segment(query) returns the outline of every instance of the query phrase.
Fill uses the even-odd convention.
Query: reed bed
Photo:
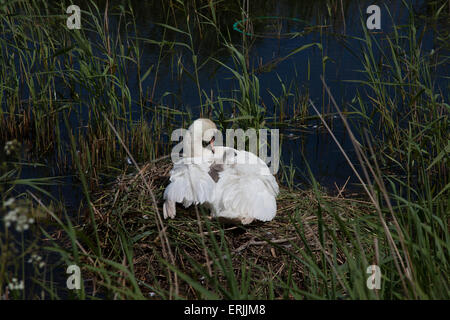
[[[101,10],[95,1],[85,1],[82,30],[69,31],[65,26],[67,2],[51,7],[44,1],[16,1],[0,5],[0,142],[0,216],[0,299],[94,299],[98,298],[119,299],[216,299],[448,299],[450,290],[450,200],[449,161],[450,147],[448,82],[438,82],[437,75],[449,65],[448,29],[435,28],[436,51],[423,51],[424,33],[434,24],[446,25],[450,11],[448,1],[432,1],[425,25],[417,23],[418,18],[407,1],[402,4],[410,14],[408,25],[392,26],[392,32],[381,35],[367,31],[357,39],[359,48],[346,46],[361,63],[360,72],[364,77],[352,101],[336,102],[325,78],[329,58],[324,41],[300,46],[265,68],[251,63],[250,54],[254,39],[230,33],[228,20],[248,17],[247,3],[215,1],[163,1],[155,27],[159,36],[152,39],[145,36],[136,27],[137,14],[133,5],[114,5],[107,0]],[[294,181],[298,174],[295,168],[283,163],[277,178],[281,186],[276,220],[243,227],[209,219],[202,207],[179,209],[176,220],[161,220],[161,199],[171,165],[166,156],[170,149],[168,138],[173,128],[184,127],[197,115],[214,118],[220,129],[239,127],[303,130],[310,120],[321,121],[320,130],[339,144],[334,128],[337,120],[343,123],[357,157],[353,160],[340,148],[358,180],[361,192],[353,194],[341,187],[335,195],[320,186],[306,163],[305,169],[309,185],[300,190]],[[281,94],[270,92],[271,101],[263,101],[259,78],[261,72],[272,72],[277,62],[311,49],[319,50],[322,60],[322,97],[310,97],[310,91],[294,82],[284,83],[278,75]],[[84,198],[78,209],[70,211],[48,191],[50,187],[59,183],[58,177],[23,178],[23,170],[44,166],[42,162],[59,169],[59,174],[70,174]],[[163,62],[169,60],[176,81],[193,81],[197,103],[182,107],[178,92],[158,92]],[[346,43],[344,11],[348,2],[325,0],[319,3],[327,13],[319,23],[321,32],[344,31],[338,36]],[[230,91],[204,91],[199,72],[210,64],[227,71],[235,84]],[[82,290],[72,291],[65,288],[67,265],[79,265],[83,275]],[[377,264],[382,272],[380,289],[372,290],[367,286],[368,266]],[[159,55],[155,63],[147,64],[141,57],[150,48]],[[220,56],[227,55],[230,63],[224,63]],[[205,50],[202,41],[212,44]],[[316,108],[312,100],[322,102]]]
[[[370,217],[374,211],[369,203],[362,200],[327,196],[320,192],[321,199],[326,203],[321,204],[313,191],[290,191],[283,187],[278,202],[277,218],[269,223],[255,223],[250,226],[234,225],[229,222],[212,219],[203,208],[188,208],[178,207],[176,218],[165,222],[165,230],[177,263],[170,268],[180,275],[179,297],[194,299],[213,297],[239,299],[266,298],[293,298],[308,294],[307,286],[311,285],[321,287],[327,286],[329,279],[311,279],[314,270],[302,263],[301,252],[308,251],[312,263],[320,264],[322,253],[343,265],[347,259],[341,249],[334,246],[332,238],[327,237],[320,242],[317,236],[318,230],[323,223],[331,230],[338,229],[338,225],[324,205],[354,226],[363,212]],[[169,276],[163,258],[162,237],[155,224],[155,209],[149,201],[150,196],[147,184],[151,186],[161,213],[163,203],[162,194],[167,184],[172,163],[168,158],[143,165],[139,173],[123,173],[96,196],[93,204],[104,256],[113,257],[120,253],[121,233],[125,236],[134,253],[133,264],[134,275],[141,286],[144,296],[165,299],[170,298]],[[324,213],[320,218],[315,214],[318,206],[323,206]],[[202,213],[201,228],[195,211]],[[88,234],[92,228],[86,226],[80,230]],[[337,232],[339,239],[345,242],[345,235]],[[200,291],[197,282],[203,287]],[[204,254],[205,247],[208,254]]]

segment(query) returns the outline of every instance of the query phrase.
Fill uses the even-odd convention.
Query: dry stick
[[[342,192],[344,191],[348,182],[350,178],[350,176],[349,176],[346,181],[343,187],[341,188],[338,187],[335,181],[335,185],[339,192],[337,196],[337,197],[342,196]]]
[[[122,286],[125,287],[125,279],[123,270],[122,269],[119,273],[119,283],[120,281],[120,277],[122,280]],[[125,253],[122,261],[122,265],[125,269],[126,267],[126,256]],[[119,294],[117,291],[114,295],[113,300],[117,300]]]
[[[367,188],[367,187],[363,180],[359,174],[349,158],[346,153],[329,127],[326,122],[323,118],[321,114],[316,108],[314,104],[311,99],[309,101],[311,105],[330,134],[340,150],[354,172],[358,179],[361,183],[372,202],[376,205],[376,202],[372,195]]]
[[[161,58],[161,57],[163,53],[164,44],[166,36],[166,28],[164,28],[162,40],[160,45],[160,49],[159,53],[158,62],[156,67],[155,76],[152,88],[152,92],[151,94],[150,101],[153,102],[154,95],[156,90],[156,85],[158,80],[158,76]],[[169,11],[167,14],[166,21],[165,23],[168,24],[169,16]]]
[[[374,237],[374,243],[375,259],[375,264],[378,265],[379,265],[379,255],[378,238],[376,237]],[[379,299],[379,295],[378,290],[375,290],[375,293],[378,299]]]
[[[346,287],[344,283],[334,265],[328,255],[330,255],[329,254],[322,245],[312,229],[309,225],[308,223],[304,223],[305,227],[306,227],[313,237],[316,243],[324,254],[324,255],[326,259],[336,276],[343,289],[347,288]]]
[[[253,239],[245,243],[233,251],[233,253],[237,253],[243,250],[252,245],[259,245],[274,244],[278,244],[292,241],[298,239],[298,237],[292,237],[290,238],[276,239],[272,240],[262,241],[257,241],[253,240]]]
[[[346,34],[346,25],[344,11],[343,5],[343,1],[341,0],[340,2],[341,6],[341,10],[342,18],[344,29],[344,34]]]
[[[42,203],[40,199],[35,196],[32,192],[28,191],[26,192],[31,195],[33,199],[35,199],[42,208],[53,218],[59,223],[62,224],[62,223],[58,217]],[[93,266],[97,265],[89,255],[88,253],[77,239],[75,239],[75,241],[77,245],[80,249],[86,256],[91,262]]]
[[[367,163],[371,172],[374,177],[375,175],[372,169],[369,162],[365,155],[360,148],[360,144],[357,140],[350,128],[345,118],[341,112],[334,99],[323,78],[321,77],[324,87],[327,91],[343,122],[348,132],[356,154],[363,170],[365,177],[368,182],[367,184],[370,189],[370,193],[366,187],[366,183],[363,182],[361,178],[358,180],[362,183],[372,202],[379,211],[379,206],[378,201],[376,201],[373,195],[375,194],[366,168],[364,163]],[[353,171],[357,174],[356,169],[352,166]],[[327,127],[328,131],[333,135],[330,129]],[[351,163],[347,156],[347,162]],[[341,147],[341,151],[344,152],[342,148]],[[337,140],[334,141],[338,144]]]
[[[209,256],[206,248],[205,233],[204,231],[203,233],[203,229],[197,205],[199,202],[195,193],[194,192],[192,192],[194,199],[194,203],[196,214],[197,224],[199,228],[199,231],[203,248],[203,253],[205,258],[209,276],[212,277],[212,271],[211,267],[212,263],[209,258]],[[187,170],[189,179],[190,187],[192,191],[194,190],[192,179],[192,177],[190,172],[191,171]]]
[[[379,179],[379,176],[381,176],[381,171],[379,167],[377,162],[375,160],[375,169],[377,170],[378,176],[375,176],[375,179],[382,191],[383,196],[387,204],[393,220],[395,226],[399,235],[400,243],[405,254],[405,260],[407,265],[406,270],[406,276],[410,283],[412,287],[415,297],[417,298],[414,281],[413,283],[412,278],[413,271],[410,257],[409,252],[406,247],[403,233],[397,220],[388,195],[386,189],[383,179]],[[375,154],[372,145],[366,131],[365,133],[366,139],[368,143],[369,149],[373,157],[375,158]]]
[[[208,273],[211,278],[212,276],[212,272],[211,265],[207,251],[206,247],[206,243],[204,238],[204,234],[200,217],[197,206],[196,204],[195,206],[196,215],[197,219],[197,223],[198,225],[201,238],[203,247],[203,251],[207,265]]]
[[[310,102],[336,143],[354,172],[356,174],[374,205],[378,213],[381,222],[389,243],[391,251],[394,253],[394,262],[399,273],[400,276],[402,272],[398,263],[399,261],[404,273],[407,278],[414,287],[410,278],[408,270],[404,265],[403,260],[391,234],[385,220],[382,215],[381,209],[378,203],[373,196],[375,193],[372,184],[368,184],[371,191],[370,193],[366,186],[341,146],[328,126],[310,100]],[[376,175],[367,158],[360,148],[360,145],[350,128],[344,116],[338,106],[329,88],[321,75],[321,79],[326,90],[330,97],[346,128],[356,152],[358,159],[361,164],[363,171],[368,182],[371,182],[365,166],[366,163],[376,180]],[[402,276],[401,279],[402,285],[406,295],[408,292]],[[401,229],[397,231],[401,233]],[[364,158],[364,162],[362,158]]]
[[[218,233],[223,230],[223,231],[227,231],[234,230],[238,228],[239,227],[236,226],[232,227],[224,229],[216,230],[209,232],[203,232],[204,236],[205,235],[211,234]]]
[[[161,242],[163,250],[163,254],[167,259],[167,253],[170,258],[173,265],[175,265],[175,259],[171,250],[170,244],[167,235],[165,231],[164,224],[159,214],[156,199],[149,184],[148,183],[143,174],[142,171],[127,147],[124,143],[121,137],[115,128],[103,112],[103,115],[108,124],[116,135],[119,141],[122,145],[129,157],[133,163],[147,188],[150,193],[152,199],[153,205],[155,212],[155,218],[158,231],[161,237]],[[174,273],[175,287],[175,292],[178,297],[179,294],[178,279],[176,271]],[[169,276],[169,281],[172,282],[170,267],[167,267],[168,272]],[[170,297],[172,296],[172,292],[170,292]]]
[[[110,39],[109,32],[109,26],[108,15],[108,11],[109,1],[107,0],[106,2],[104,16],[104,24],[106,40],[106,46],[108,54],[108,57],[112,56],[111,55]],[[110,68],[110,72],[112,73],[112,71]]]
[[[402,259],[393,239],[391,234],[383,217],[378,203],[373,196],[374,192],[370,183],[368,184],[371,189],[371,191],[368,190],[366,185],[355,168],[345,152],[329,127],[315,107],[310,99],[310,103],[328,131],[346,159],[355,174],[358,178],[375,207],[377,211],[384,230],[388,239],[388,242],[392,251],[397,259],[393,259],[399,274],[403,274],[398,263],[397,258],[401,264],[404,271],[404,274],[408,275],[408,273],[404,266]],[[348,125],[345,118],[340,111],[329,90],[327,86],[322,77],[321,78],[325,87],[333,102],[349,133],[352,143],[353,144],[359,160],[361,164],[367,180],[370,181],[368,174],[363,161],[360,154],[359,144],[353,134]],[[407,292],[406,283],[405,285],[403,278],[401,278],[403,288],[406,294]]]
[[[204,236],[205,235],[203,231],[202,225],[200,217],[198,210],[197,204],[195,204],[195,207],[197,222],[199,229],[200,234],[203,248],[203,253],[205,257],[207,267],[209,276],[212,277],[212,273],[211,264],[207,251],[206,246],[206,242]],[[192,178],[190,172],[188,170],[188,174],[190,185],[192,191],[194,190],[193,185]],[[197,203],[198,203],[196,195],[193,191],[194,198]]]
[[[346,128],[349,134],[359,160],[362,166],[363,171],[368,182],[370,179],[368,173],[364,164],[366,163],[375,181],[380,187],[384,198],[388,205],[389,210],[393,218],[394,224],[399,234],[400,242],[404,251],[406,252],[406,262],[408,266],[406,267],[395,243],[389,230],[387,236],[393,246],[392,248],[395,252],[403,269],[404,273],[411,284],[415,295],[415,286],[412,281],[409,270],[410,270],[409,255],[404,244],[404,240],[403,233],[397,221],[383,182],[382,180],[378,179],[378,176],[371,165],[369,160],[366,155],[361,149],[359,143],[354,136],[346,119],[341,112],[329,88],[322,77],[320,77],[334,105],[343,121]],[[379,211],[380,219],[382,220],[383,226],[386,225],[385,230],[388,230],[387,225],[384,219],[381,215],[381,210],[379,207],[377,202],[376,204]],[[370,141],[366,135],[367,140],[373,157],[374,153]],[[371,183],[368,184],[372,194],[376,194]],[[377,162],[375,162],[378,175],[380,172]],[[406,292],[406,287],[404,287],[404,288]]]
[[[378,238],[376,237],[374,237],[374,243],[375,259],[375,264],[378,265],[379,265],[379,255]]]
[[[161,160],[162,160],[166,159],[170,157],[170,155],[165,155],[167,156],[163,156],[153,160],[149,161],[149,163],[144,166],[141,170],[143,173],[146,170],[149,165],[157,162]],[[135,180],[136,182],[137,177],[140,176],[139,174],[137,175],[132,179],[130,183],[134,183]]]

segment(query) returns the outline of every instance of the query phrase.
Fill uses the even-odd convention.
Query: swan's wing
[[[238,173],[232,168],[227,168],[220,174],[220,178],[216,190],[215,212],[219,216],[233,219],[238,218],[238,219],[249,218],[257,219],[263,221],[270,221],[276,216],[276,201],[275,196],[272,191],[260,177],[249,174],[244,176]]]
[[[276,197],[279,191],[279,188],[275,178],[271,173],[264,161],[252,153],[244,151],[237,150],[230,148],[222,147],[218,151],[216,147],[216,159],[226,159],[223,162],[223,170],[219,174],[219,179],[217,183],[216,190],[215,212],[219,216],[230,218],[252,218],[264,221],[272,220],[276,214]]]
[[[236,174],[243,176],[252,176],[262,180],[272,195],[277,196],[279,192],[279,187],[274,176],[272,174],[266,163],[260,158],[253,153],[242,150],[238,150],[227,147],[216,147],[215,161],[221,160],[219,162],[224,164],[222,169],[228,169],[232,168]]]
[[[220,177],[219,174],[224,170],[224,166],[221,164],[213,163],[210,167],[208,173],[213,180],[217,183]]]
[[[206,202],[212,203],[214,197],[215,183],[214,181],[208,173],[210,164],[206,162],[202,163],[192,163],[186,159],[182,159],[173,165],[174,166],[170,173],[170,183],[165,190],[164,195],[164,199],[184,204],[185,208],[193,204],[202,204]]]

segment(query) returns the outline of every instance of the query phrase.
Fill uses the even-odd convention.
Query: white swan
[[[174,218],[176,213],[175,203],[183,203],[185,207],[195,204],[203,204],[210,208],[213,217],[220,217],[239,221],[244,224],[249,224],[255,220],[266,221],[272,220],[276,214],[276,197],[279,191],[277,182],[264,161],[252,153],[227,147],[218,146],[214,147],[214,134],[217,129],[214,123],[207,119],[197,119],[189,128],[184,146],[185,156],[175,164],[171,172],[170,183],[164,193],[165,202],[163,209],[165,218]]]
[[[215,182],[209,174],[210,168],[213,162],[213,156],[212,147],[210,143],[214,135],[214,129],[217,130],[215,125],[211,120],[204,119],[201,121],[194,121],[183,138],[183,157],[175,163],[173,168],[170,172],[170,183],[165,190],[164,195],[165,201],[163,207],[163,212],[164,218],[174,218],[176,214],[176,203],[182,203],[186,207],[195,204],[205,204],[211,206],[214,200]],[[203,147],[203,142],[208,144],[207,148]]]

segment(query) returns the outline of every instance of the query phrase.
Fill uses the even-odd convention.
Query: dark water
[[[282,20],[281,34],[289,32],[303,32],[308,24],[328,26],[295,38],[256,37],[249,52],[249,65],[255,67],[285,57],[293,50],[309,43],[321,43],[328,60],[323,74],[323,57],[320,50],[313,47],[294,55],[270,68],[257,73],[262,101],[268,110],[267,117],[273,109],[272,94],[278,97],[282,95],[282,88],[279,78],[287,86],[292,85],[298,88],[301,95],[307,93],[320,111],[335,112],[319,78],[323,75],[341,109],[348,109],[361,84],[347,81],[365,80],[365,74],[360,72],[362,65],[358,55],[362,42],[352,37],[363,37],[363,26],[368,16],[365,12],[368,5],[377,4],[381,9],[381,30],[375,36],[382,46],[388,44],[382,39],[393,30],[393,25],[408,24],[408,11],[401,1],[342,1],[332,19],[328,19],[326,1],[250,1],[249,15],[254,22],[254,34],[263,35],[271,33],[275,19],[258,19],[257,17],[275,16],[298,19],[303,22]],[[301,185],[307,184],[309,179],[306,167],[308,163],[316,179],[322,184],[335,191],[334,183],[341,187],[350,177],[348,187],[356,182],[349,166],[334,142],[318,120],[312,120],[299,130],[280,127],[283,134],[281,163],[294,166],[298,172],[295,181]],[[171,52],[164,52],[161,62],[153,100],[181,111],[191,112],[196,117],[200,112],[198,92],[195,82],[186,75],[177,79],[177,58],[181,61],[187,70],[193,70],[191,52],[177,45]],[[139,37],[161,41],[164,28],[156,24],[166,22],[162,12],[158,9],[159,1],[132,1],[136,17]],[[237,85],[227,69],[210,60],[199,72],[201,90],[207,93],[213,92],[215,96],[230,96]],[[194,32],[194,47],[198,56],[199,65],[213,57],[228,65],[233,65],[228,51],[217,41],[215,31],[209,32],[207,28],[201,32]],[[221,19],[218,23],[222,32],[229,30],[233,44],[238,47],[242,44],[242,34],[232,28],[233,24],[241,18],[239,8],[236,4],[230,4],[230,13]],[[159,46],[143,44],[142,70],[157,64],[159,57]],[[352,147],[340,119],[333,119],[333,129],[341,144],[353,160]],[[423,52],[430,52],[435,46],[434,30],[425,31],[422,47]],[[416,17],[427,15],[428,1],[412,1]],[[137,78],[130,77],[130,87],[134,99],[138,99]],[[286,120],[293,116],[292,97],[286,101]],[[175,33],[167,32],[165,40],[188,41]],[[118,27],[117,19],[112,15],[110,30],[125,31]],[[180,17],[167,23],[182,28],[184,17]],[[144,90],[153,86],[154,77],[149,76],[143,84]],[[310,107],[308,115],[316,115]],[[416,18],[419,29],[422,21]],[[166,92],[174,93],[165,97]],[[141,112],[136,111],[135,119]]]
[[[324,78],[341,108],[348,109],[360,86],[358,82],[346,82],[365,80],[365,75],[360,72],[362,65],[355,53],[360,52],[361,42],[351,37],[363,37],[363,25],[367,17],[365,12],[368,5],[376,4],[381,7],[381,31],[376,36],[383,46],[386,33],[392,32],[393,24],[400,25],[408,23],[408,13],[401,0],[383,1],[344,1],[333,19],[329,20],[325,1],[250,1],[250,15],[255,21],[255,34],[267,35],[277,28],[274,21],[254,18],[272,16],[300,19],[301,21],[282,20],[281,33],[305,31],[306,25],[325,25],[329,26],[295,38],[270,36],[254,38],[249,54],[249,65],[255,67],[284,57],[297,48],[313,42],[321,43],[328,60],[323,74],[323,55],[318,48],[309,48],[257,73],[259,79],[261,99],[268,110],[267,116],[271,116],[273,109],[272,95],[279,97],[283,91],[279,78],[287,87],[291,84],[299,89],[300,94],[307,93],[318,109],[327,112],[335,111],[324,91],[320,76]],[[294,181],[301,187],[306,187],[309,183],[307,163],[318,181],[332,192],[336,192],[335,184],[341,187],[349,180],[347,188],[351,189],[357,182],[349,166],[334,142],[318,120],[310,120],[300,127],[280,127],[282,134],[282,164],[293,166],[298,171]],[[180,80],[177,76],[176,60],[180,58],[186,69],[193,70],[191,54],[186,48],[175,47],[172,52],[164,52],[161,62],[153,100],[181,111],[190,112],[197,117],[200,113],[200,103],[196,83],[185,75]],[[156,23],[165,23],[165,16],[160,9],[161,1],[142,1],[134,0],[133,4],[139,36],[146,39],[162,40],[163,28]],[[229,71],[215,62],[209,60],[199,72],[201,89],[206,93],[214,92],[214,96],[230,96],[237,86]],[[203,34],[195,33],[193,41],[200,65],[212,57],[228,65],[233,65],[228,51],[217,42],[216,35],[205,30]],[[69,211],[75,212],[83,198],[80,186],[69,176],[60,179],[65,183],[48,189],[58,199],[63,200]],[[240,19],[239,5],[230,5],[230,11],[218,22],[223,32],[229,30],[233,44],[238,47],[242,44],[242,33],[233,29],[233,24]],[[50,159],[45,161],[48,166],[43,168],[23,167],[23,177],[44,177],[61,175]],[[143,44],[142,71],[158,63],[159,49],[158,45]],[[354,161],[352,146],[340,120],[336,117],[332,122],[334,132],[341,144]],[[432,29],[427,29],[422,44],[422,52],[428,52],[435,48],[435,36]],[[427,15],[428,1],[412,1],[416,16]],[[138,99],[138,78],[130,77],[129,85],[134,100]],[[116,17],[111,15],[110,31],[123,33],[124,29],[120,27]],[[286,101],[286,120],[293,117],[292,97]],[[153,86],[154,77],[150,76],[143,82],[144,91]],[[170,32],[165,36],[172,40],[181,40],[179,35]],[[446,70],[439,70],[445,76],[449,74]],[[137,105],[134,119],[139,116]],[[315,115],[310,107],[308,115]],[[99,2],[100,12],[105,7]],[[114,5],[114,1],[110,1],[110,6]],[[420,18],[417,23],[421,26]],[[174,93],[166,96],[167,92]]]
[[[267,108],[267,117],[272,115],[274,106],[272,95],[279,97],[283,92],[280,80],[287,86],[299,88],[294,94],[308,95],[319,110],[329,113],[336,112],[320,80],[322,74],[341,108],[348,110],[361,84],[353,81],[366,80],[359,55],[362,44],[356,37],[364,38],[363,25],[369,15],[365,13],[368,5],[377,4],[381,9],[381,28],[375,36],[382,46],[388,44],[382,39],[393,30],[393,25],[403,25],[408,23],[408,11],[401,0],[383,1],[344,1],[335,10],[334,16],[329,20],[326,1],[285,1],[250,1],[249,14],[254,24],[254,33],[260,36],[253,38],[249,53],[249,66],[254,68],[275,61],[281,61],[268,68],[255,72],[259,79],[261,100]],[[351,189],[357,182],[349,166],[334,142],[318,120],[311,120],[296,128],[292,126],[279,126],[282,137],[282,165],[292,165],[296,170],[295,183],[302,187],[308,186],[310,180],[306,163],[318,181],[332,192],[336,191],[335,184],[342,187],[349,178],[347,187]],[[181,78],[177,78],[177,60],[181,61],[187,70],[193,70],[192,55],[185,47],[176,46],[170,51],[164,51],[160,63],[157,82],[152,100],[183,112],[189,112],[195,117],[200,115],[200,103],[196,83],[185,74]],[[238,85],[228,70],[209,58],[213,57],[227,65],[234,66],[229,53],[217,39],[215,30],[194,31],[193,41],[200,65],[206,62],[199,72],[200,85],[202,90],[215,96],[230,97]],[[167,23],[159,1],[131,1],[136,17],[138,36],[145,39],[162,40],[164,29],[159,23]],[[222,32],[229,32],[234,46],[239,48],[242,43],[243,34],[233,29],[233,24],[241,18],[239,2],[230,2],[229,13],[221,14],[218,23]],[[56,197],[64,200],[67,205],[76,208],[82,199],[81,190],[70,177],[65,177],[63,186],[51,191]],[[142,71],[153,65],[157,65],[160,52],[159,45],[143,43]],[[331,115],[333,131],[349,156],[354,160],[351,144],[339,118]],[[412,1],[416,23],[420,29],[423,24],[418,16],[427,16],[429,8],[428,1]],[[49,160],[47,169],[28,168],[23,171],[28,176],[50,176],[59,174]],[[435,36],[432,28],[428,28],[422,41],[422,52],[428,52],[435,48]],[[129,85],[133,100],[138,101],[138,87],[137,70],[130,68]],[[110,15],[110,29],[112,33],[119,33],[124,39],[126,30],[118,20],[118,16]],[[309,43],[320,43],[323,47],[323,55],[318,48],[312,47],[283,60],[291,51]],[[305,26],[325,26],[296,38],[283,37],[286,33],[305,32]],[[293,115],[293,98],[289,97],[285,104],[285,119],[289,120]],[[187,39],[174,32],[166,32],[165,40],[187,42]],[[186,17],[180,16],[167,22],[182,29]],[[154,77],[150,75],[143,83],[144,92],[153,87]],[[277,21],[281,21],[280,37],[270,34],[278,30]],[[140,118],[140,108],[136,105],[134,119]],[[99,1],[98,6],[102,13],[106,2]],[[263,18],[268,16],[286,17],[281,20]],[[323,56],[328,59],[323,73]],[[110,0],[111,9],[119,3]],[[316,115],[310,107],[308,115]],[[163,138],[167,143],[169,132]],[[446,70],[438,70],[445,76]],[[87,114],[82,115],[87,122]],[[98,41],[93,35],[92,41]],[[288,18],[299,19],[294,21]]]
[[[374,35],[382,46],[386,45],[385,35],[393,31],[393,26],[408,24],[409,13],[401,0],[379,1],[338,1],[330,20],[326,1],[250,1],[249,15],[254,23],[253,33],[257,35],[251,42],[248,61],[251,69],[256,68],[260,86],[261,101],[267,109],[267,117],[273,116],[274,105],[272,95],[278,97],[283,93],[282,82],[285,86],[297,88],[294,94],[309,96],[318,109],[326,113],[336,112],[324,89],[320,77],[323,76],[340,107],[347,110],[351,109],[352,101],[361,85],[358,81],[366,80],[359,55],[362,44],[357,38],[364,38],[363,26],[368,16],[365,12],[368,5],[377,4],[381,9],[381,29]],[[303,122],[300,127],[275,125],[281,131],[281,163],[296,168],[295,184],[306,188],[310,181],[307,164],[318,181],[332,192],[337,190],[335,185],[342,186],[347,182],[350,190],[357,182],[349,166],[336,145],[318,119]],[[164,51],[160,62],[157,83],[151,100],[183,112],[189,112],[195,117],[200,116],[200,101],[196,84],[186,73],[180,79],[177,75],[177,64],[180,60],[187,70],[193,70],[192,54],[183,46],[175,46],[172,50]],[[230,71],[213,61],[211,57],[231,66],[233,62],[229,53],[217,39],[216,29],[206,29],[193,31],[193,42],[200,65],[206,62],[199,72],[200,85],[203,92],[223,97],[231,97],[238,86]],[[166,21],[165,10],[161,10],[161,1],[131,1],[136,18],[138,36],[144,39],[163,40],[164,29],[159,23],[176,25],[183,30],[185,18],[182,14]],[[231,1],[227,12],[221,14],[218,22],[221,32],[230,34],[233,45],[239,48],[242,44],[243,34],[233,29],[233,25],[242,18],[238,2]],[[69,176],[62,178],[64,185],[48,190],[57,198],[62,200],[70,209],[76,209],[83,197],[79,185]],[[24,167],[24,177],[44,177],[62,175],[50,158],[44,160],[45,168]],[[330,123],[337,138],[352,160],[356,160],[353,155],[353,148],[339,118],[335,115]],[[152,65],[157,65],[160,53],[159,45],[142,43],[142,70],[146,70]],[[412,1],[416,23],[419,29],[424,27],[421,17],[428,15],[430,1]],[[422,41],[422,52],[429,52],[435,48],[436,39],[432,28],[427,28]],[[117,16],[110,14],[110,32],[125,38],[127,30]],[[128,84],[134,101],[139,101],[137,70],[131,67]],[[315,46],[283,59],[293,50],[309,43],[320,43],[323,47],[323,53]],[[285,120],[293,118],[293,96],[285,101]],[[164,40],[186,42],[187,39],[174,32],[166,32]],[[154,71],[142,84],[144,91],[148,91],[154,84]],[[306,32],[302,35],[294,38],[282,36],[293,32]],[[132,118],[138,119],[141,115],[137,104]],[[259,64],[265,65],[276,61],[270,68],[258,69]],[[106,1],[98,1],[98,8],[103,12]],[[306,33],[307,26],[323,26]],[[88,115],[85,107],[82,115],[87,125]],[[436,71],[445,77],[449,73],[443,69]],[[109,1],[110,9],[120,2]],[[309,107],[308,116],[315,116],[314,111]],[[437,84],[442,86],[443,78],[438,77]],[[327,59],[324,73],[323,66],[324,55]],[[169,132],[162,138],[167,142]],[[266,17],[285,17],[281,20]],[[94,34],[91,41],[99,41]],[[273,35],[279,30],[281,37]],[[275,22],[281,22],[280,28]],[[83,9],[83,2],[78,5]]]
[[[366,20],[366,8],[372,4],[378,4],[381,9],[381,31],[377,38],[381,39],[393,29],[393,23],[400,25],[408,23],[408,12],[401,1],[344,1],[343,7],[332,21],[325,21],[326,10],[325,1],[273,1],[251,2],[249,13],[252,18],[267,16],[292,17],[305,21],[305,24],[285,20],[281,32],[303,32],[305,25],[326,24],[330,27],[294,39],[286,38],[256,38],[250,49],[249,65],[257,66],[259,61],[266,63],[286,56],[293,50],[306,44],[317,42],[324,46],[324,55],[329,56],[324,77],[338,103],[345,109],[352,100],[360,84],[347,82],[345,80],[365,80],[365,75],[359,72],[362,68],[361,63],[354,53],[359,51],[361,43],[351,37],[363,37],[361,19]],[[311,121],[301,130],[281,130],[285,133],[282,146],[282,163],[288,164],[292,163],[300,173],[296,180],[300,183],[305,182],[308,175],[305,168],[305,161],[309,164],[317,180],[325,186],[343,185],[350,176],[350,184],[355,181],[348,165],[332,139],[320,126],[320,121]],[[307,91],[318,109],[330,112],[335,111],[323,89],[321,79],[323,58],[319,49],[311,48],[294,55],[279,63],[269,71],[257,73],[260,83],[260,92],[262,100],[269,110],[274,109],[270,92],[277,97],[283,93],[279,77],[285,85],[295,84],[303,95]],[[175,92],[176,95],[162,100],[179,110],[186,111],[190,110],[195,116],[199,111],[199,98],[195,83],[186,76],[180,80],[176,80],[175,69],[176,59],[181,56],[182,62],[191,71],[193,67],[190,53],[182,49],[175,49],[174,55],[168,55],[163,59],[155,95],[155,102],[166,92]],[[218,68],[216,62],[209,62],[199,72],[201,89],[208,93],[213,91],[217,95],[227,95],[236,85],[229,71],[222,67]],[[194,38],[194,47],[198,48],[199,64],[212,56],[231,66],[233,62],[226,50],[217,46],[213,36],[206,33],[201,37]],[[135,1],[138,17],[138,30],[142,32],[141,36],[160,40],[162,29],[152,23],[162,17],[152,16],[151,8]],[[352,147],[339,119],[335,119],[333,129],[346,151],[352,154]],[[148,66],[157,62],[159,52],[156,47],[150,45],[145,47],[143,65]],[[269,22],[277,21],[268,19],[255,22],[255,33],[260,34],[268,33]],[[430,51],[434,46],[433,31],[426,32],[423,44],[423,52]],[[414,5],[417,15],[421,12],[426,16],[426,1],[414,1]],[[229,28],[239,19],[239,15],[230,14],[229,18],[221,24]],[[242,34],[231,29],[233,41],[237,47],[242,43]],[[293,109],[292,100],[288,100],[286,106],[286,118],[291,118]],[[149,79],[143,86],[151,86],[153,79]],[[310,109],[309,114],[314,115],[314,111]]]

